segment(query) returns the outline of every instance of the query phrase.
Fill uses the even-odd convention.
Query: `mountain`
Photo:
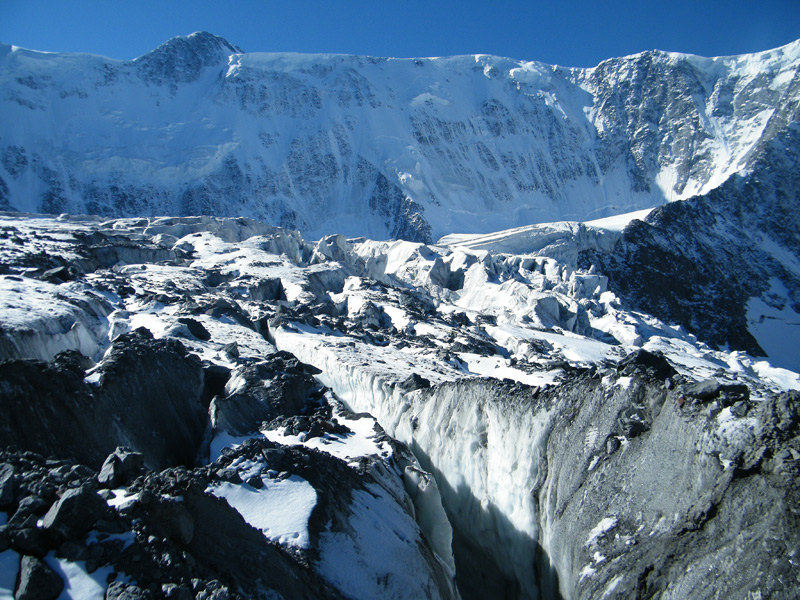
[[[0,597],[109,599],[370,598],[792,598],[796,595],[800,466],[800,239],[800,43],[748,56],[713,58],[654,52],[606,61],[593,69],[569,69],[487,56],[411,59],[245,53],[217,36],[201,33],[174,39],[134,61],[0,47],[0,548]]]
[[[353,56],[245,53],[216,35],[198,33],[173,39],[134,61],[117,61],[90,55],[41,53],[4,45],[0,51],[0,83],[3,118],[0,122],[0,207],[28,212],[101,214],[107,216],[184,215],[246,216],[298,230],[310,239],[333,233],[382,239],[395,238],[429,242],[449,233],[482,233],[539,222],[592,219],[647,208],[705,193],[746,167],[763,137],[778,129],[799,102],[800,42],[759,54],[711,59],[657,51],[606,61],[592,69],[572,69],[483,55],[422,59],[391,59]]]

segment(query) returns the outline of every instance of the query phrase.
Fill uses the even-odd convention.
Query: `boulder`
[[[103,464],[100,473],[97,478],[98,482],[102,487],[115,488],[126,483],[141,472],[144,467],[144,458],[143,454],[133,451],[126,447],[118,446],[114,452],[109,455]]]
[[[0,467],[0,509],[4,509],[13,503],[14,499],[14,470],[12,465],[8,464],[2,464]]]
[[[14,596],[14,600],[54,600],[59,597],[64,587],[64,583],[58,574],[39,558],[31,556],[23,556],[21,560],[18,584]]]
[[[110,510],[105,500],[98,495],[91,487],[85,485],[79,488],[67,490],[42,519],[42,527],[47,531],[63,539],[70,539],[81,536],[91,529],[98,520],[105,518],[110,515]]]

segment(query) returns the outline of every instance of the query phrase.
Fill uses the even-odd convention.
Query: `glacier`
[[[192,217],[114,219],[5,213],[0,220],[0,247],[7,270],[0,278],[19,295],[7,297],[10,318],[3,318],[0,402],[16,416],[0,428],[3,441],[30,450],[25,455],[1,454],[18,494],[26,489],[25,470],[52,481],[36,455],[75,456],[88,467],[79,493],[101,495],[113,512],[65,545],[44,536],[45,563],[80,569],[87,551],[118,575],[113,590],[192,588],[189,573],[207,573],[199,592],[253,596],[316,597],[471,597],[566,598],[625,597],[638,593],[704,598],[743,590],[782,597],[795,572],[790,548],[798,536],[790,521],[797,491],[800,375],[738,351],[714,349],[683,329],[629,308],[599,272],[576,263],[582,249],[613,251],[626,228],[567,223],[534,226],[489,236],[453,236],[451,246],[330,236],[309,243],[296,232],[242,218]],[[3,502],[10,565],[32,550],[24,544],[26,501]],[[162,539],[155,545],[174,558],[166,571],[128,563],[123,547],[147,555],[143,542]],[[174,419],[195,423],[178,447],[152,445],[146,437]],[[25,403],[32,393],[55,399],[50,382],[71,381],[55,415]],[[114,427],[84,425],[90,402],[110,403]],[[113,456],[142,452],[138,470],[104,476]],[[211,514],[242,538],[238,544],[202,528],[199,520]],[[174,405],[154,423],[149,404],[168,393]],[[253,555],[225,576],[212,574],[245,549]],[[135,418],[114,417],[125,398],[138,398]],[[52,483],[42,494],[58,506],[68,494]],[[256,563],[287,575],[252,579]],[[108,546],[108,518],[126,542]],[[57,335],[73,321],[85,338]],[[181,373],[181,394],[175,395],[171,374]],[[24,312],[10,310],[25,297]],[[178,551],[198,557],[187,564]]]

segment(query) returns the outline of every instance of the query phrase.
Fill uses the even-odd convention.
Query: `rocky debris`
[[[682,387],[682,392],[685,397],[690,397],[702,402],[708,402],[712,400],[719,400],[722,406],[728,406],[740,401],[747,401],[750,395],[749,388],[744,384],[726,384],[714,379],[709,379],[688,384]]]
[[[102,566],[111,566],[113,574],[107,597],[126,598],[184,598],[188,592],[191,598],[235,598],[259,597],[263,589],[272,589],[286,598],[339,598],[338,594],[318,579],[303,561],[271,544],[225,502],[204,492],[215,470],[169,469],[161,473],[149,473],[121,492],[131,499],[112,510],[96,491],[93,472],[83,473],[78,488],[58,488],[53,470],[70,468],[70,463],[45,460],[33,454],[0,453],[1,464],[12,464],[21,475],[15,502],[20,508],[30,504],[30,494],[43,485],[59,490],[52,495],[53,505],[43,518],[41,527],[22,527],[14,521],[1,528],[0,538],[10,535],[12,548],[22,555],[18,593],[26,589],[26,598],[57,597],[63,583],[41,559],[47,552],[70,562],[84,561],[90,573]],[[29,531],[39,532],[46,544],[43,552],[34,552],[17,541]]]
[[[406,392],[410,392],[419,389],[429,388],[431,385],[430,381],[416,373],[413,373],[400,384],[401,389]]]
[[[302,363],[288,352],[278,352],[255,364],[242,364],[232,375],[225,388],[226,396],[216,396],[213,400],[210,410],[215,428],[237,436],[254,431],[263,422],[272,420],[278,417],[287,417],[304,414],[309,398],[318,400],[322,397],[323,388],[312,375],[319,373],[317,368]]]
[[[0,509],[4,509],[13,502],[14,496],[14,471],[12,465],[4,464],[0,466]]]
[[[80,537],[90,530],[98,521],[109,516],[109,509],[105,500],[98,495],[96,489],[88,485],[84,485],[79,488],[67,490],[42,518],[41,526],[47,533],[64,540]]]
[[[662,354],[650,352],[643,349],[639,349],[629,354],[617,364],[616,370],[621,374],[627,376],[637,373],[642,374],[655,381],[660,381],[662,382],[678,374],[676,370]]]
[[[105,336],[92,359],[72,350],[47,363],[22,361],[0,364],[0,440],[18,449],[0,459],[0,508],[9,516],[0,530],[0,550],[82,563],[90,573],[108,566],[112,597],[251,597],[260,589],[301,597],[313,589],[321,598],[347,592],[321,577],[327,539],[359,543],[359,518],[375,523],[389,506],[402,522],[415,511],[429,541],[414,548],[415,530],[392,527],[362,556],[383,554],[392,535],[404,537],[402,555],[419,557],[410,586],[430,574],[440,592],[449,584],[430,548],[445,558],[454,539],[462,597],[489,597],[507,589],[511,595],[584,598],[668,594],[678,585],[684,598],[738,589],[727,580],[705,587],[699,575],[712,565],[756,595],[766,576],[789,581],[791,563],[757,567],[797,544],[791,506],[797,506],[792,480],[800,465],[797,394],[774,395],[781,380],[757,373],[757,363],[740,354],[715,353],[679,330],[623,308],[592,271],[578,274],[553,260],[486,254],[464,273],[463,289],[453,290],[426,279],[425,269],[434,262],[439,283],[446,283],[442,248],[362,241],[330,253],[348,261],[334,268],[293,234],[271,232],[272,238],[246,241],[254,255],[263,245],[287,245],[290,255],[261,255],[251,265],[238,245],[231,252],[210,258],[201,243],[222,244],[190,219],[175,219],[156,245],[178,245],[200,262],[117,266],[83,275],[79,285],[102,290],[116,307],[110,347]],[[230,501],[209,494],[209,488],[254,496],[302,479],[318,498],[309,515],[308,547],[287,547],[246,522]],[[288,447],[261,439],[265,435],[294,436],[297,443],[347,454],[347,444],[364,434],[363,422],[324,401],[334,397],[314,376],[340,388],[355,408],[373,413],[407,442],[431,473],[426,475],[378,425],[366,435],[366,455],[341,460],[307,447]],[[388,250],[418,254],[397,273],[364,270],[366,262],[385,260]],[[0,276],[10,289],[33,280],[49,262],[41,258],[34,271]],[[102,227],[121,237],[151,224],[112,221]],[[474,276],[496,292],[467,297]],[[282,275],[280,293],[264,266],[272,260]],[[35,285],[66,294],[76,282],[54,285],[35,280]],[[609,331],[588,331],[579,323],[581,313]],[[222,456],[211,465],[194,466],[212,451]],[[212,263],[225,275],[206,276],[205,265]],[[82,514],[73,500],[83,495],[89,510]],[[93,243],[120,244],[105,233]],[[127,280],[135,293],[117,299]],[[735,580],[737,562],[750,581]],[[219,229],[235,227],[233,220],[217,220]],[[724,367],[726,359],[742,365],[737,372]],[[26,447],[56,459],[23,454]],[[113,507],[102,515],[98,497]],[[153,329],[129,331],[137,321]],[[532,303],[549,293],[559,300]],[[302,360],[269,344],[295,351]]]
[[[800,489],[792,475],[800,470],[800,461],[794,460],[800,434],[796,417],[797,393],[771,394],[756,403],[750,400],[745,386],[710,381],[688,382],[668,391],[645,371],[629,375],[634,379],[627,387],[615,387],[610,397],[596,381],[584,375],[559,390],[560,413],[573,415],[570,419],[558,419],[548,441],[548,473],[540,497],[552,503],[544,524],[550,544],[545,549],[559,576],[554,585],[564,597],[595,598],[612,589],[615,596],[653,597],[668,590],[683,597],[712,598],[716,594],[738,595],[745,592],[788,599],[783,582],[796,580],[796,574],[789,575],[789,561],[775,558],[798,540],[799,533],[792,523],[790,507],[798,501]],[[699,400],[690,412],[673,400],[686,394],[690,388]],[[552,462],[558,456],[574,465],[583,455],[588,465],[585,470],[569,469]],[[573,441],[591,426],[593,446],[579,447]],[[557,500],[551,495],[556,487],[560,492]],[[746,406],[738,415],[733,406]],[[609,418],[619,409],[619,419]]]

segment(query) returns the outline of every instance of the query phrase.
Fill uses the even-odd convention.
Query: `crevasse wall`
[[[435,474],[445,509],[459,539],[467,546],[456,550],[456,564],[463,570],[486,569],[487,586],[503,586],[512,596],[537,597],[538,508],[536,490],[546,473],[541,469],[552,415],[545,407],[537,407],[532,396],[515,395],[511,400],[498,398],[497,386],[478,380],[443,382],[434,388],[404,392],[399,385],[375,371],[345,360],[330,349],[316,343],[314,336],[296,334],[279,327],[271,332],[276,346],[321,369],[320,380],[333,389],[352,410],[368,412],[375,416],[388,433],[409,445],[423,466]],[[481,594],[479,578],[470,584],[472,594]]]

